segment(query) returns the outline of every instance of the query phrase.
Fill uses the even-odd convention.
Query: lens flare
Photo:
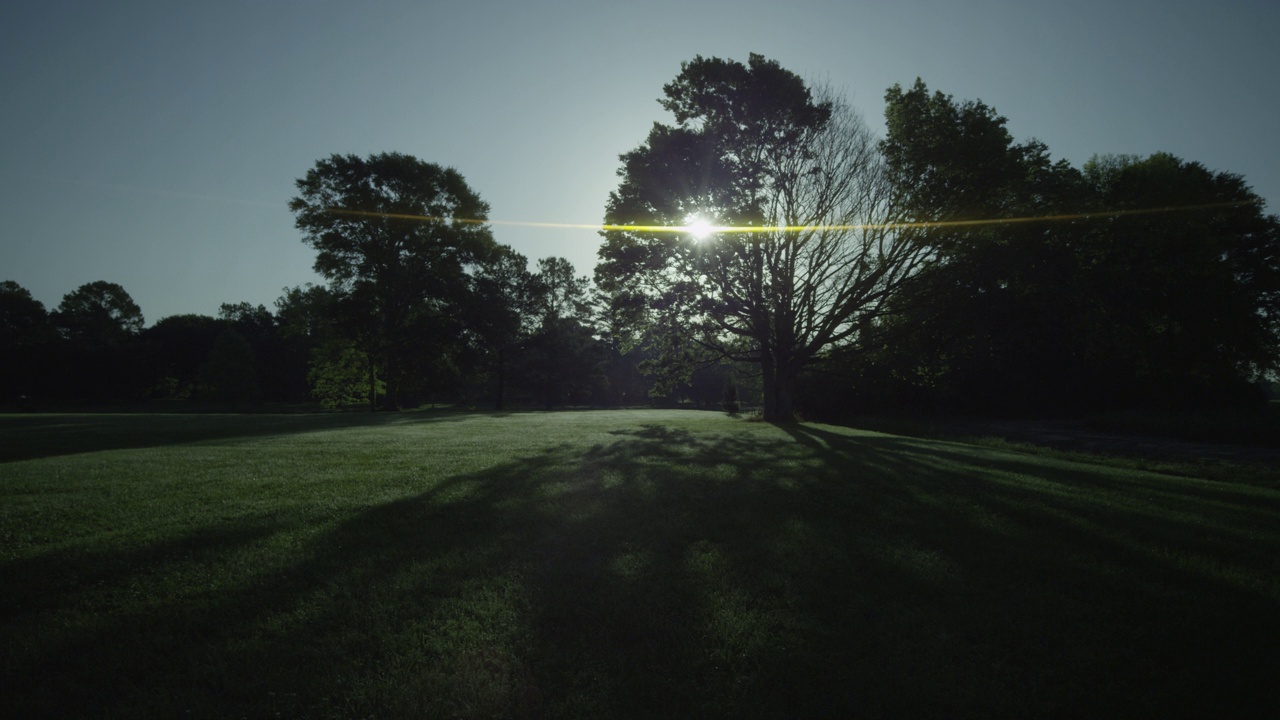
[[[825,232],[976,227],[980,226],[1072,221],[1243,206],[1259,204],[1255,199],[1192,205],[1005,218],[909,222],[776,226],[719,226],[699,217],[682,225],[588,224],[492,220],[364,211],[342,208],[326,208],[327,212],[347,215],[447,223],[603,231],[689,234],[700,240],[714,234],[728,233],[734,234]]]

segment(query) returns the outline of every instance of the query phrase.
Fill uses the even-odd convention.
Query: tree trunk
[[[366,353],[366,360],[369,373],[368,384],[369,412],[373,412],[377,410],[376,398],[376,366],[373,357],[371,353]]]
[[[497,368],[497,397],[495,407],[496,410],[504,410],[505,376],[505,354],[504,349],[501,345],[498,349]]]
[[[763,380],[763,414],[765,422],[776,423],[795,423],[794,406],[794,390],[795,376],[786,363],[779,364],[771,352],[765,351],[761,357],[761,365]]]

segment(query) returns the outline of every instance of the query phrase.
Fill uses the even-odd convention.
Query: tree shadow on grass
[[[1027,716],[1247,714],[1276,704],[1277,587],[1255,582],[1275,567],[1274,493],[1139,475],[1117,478],[1104,469],[948,444],[806,426],[704,436],[651,424],[586,450],[561,446],[448,480],[420,494],[373,507],[309,535],[290,565],[246,573],[242,581],[194,601],[156,600],[75,635],[48,630],[53,642],[5,670],[14,687],[31,688],[26,716],[66,714],[262,717],[564,717]],[[209,540],[210,554],[259,541],[268,526]],[[66,575],[83,566],[54,564],[49,571]],[[111,575],[108,581],[127,585],[144,577]]]

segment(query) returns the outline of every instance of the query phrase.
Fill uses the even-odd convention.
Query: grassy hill
[[[377,718],[446,717],[1065,717],[1276,716],[1280,700],[1280,488],[1170,475],[1080,458],[807,424],[786,428],[691,411],[600,411],[555,413],[224,416],[90,415],[0,416],[0,709],[5,717]]]

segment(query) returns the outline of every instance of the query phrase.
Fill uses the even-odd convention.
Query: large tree
[[[1010,403],[1033,407],[1070,397],[1077,389],[1046,378],[1060,377],[1079,361],[1079,324],[1087,299],[1079,284],[1080,238],[1087,224],[1081,219],[1029,220],[1080,212],[1087,208],[1080,173],[1063,161],[1052,162],[1046,147],[1038,141],[1016,142],[1006,127],[1006,119],[982,101],[961,101],[930,89],[919,79],[908,89],[895,84],[886,93],[886,135],[881,145],[904,216],[915,223],[931,223],[918,232],[935,251],[930,262],[893,304],[891,319],[877,326],[876,354],[904,386],[937,400],[992,403],[1006,410]]]
[[[1099,206],[1113,213],[1094,220],[1087,278],[1096,306],[1092,329],[1095,363],[1105,361],[1107,370],[1119,381],[1117,391],[1129,391],[1135,401],[1168,405],[1207,405],[1242,399],[1246,385],[1280,369],[1280,218],[1263,213],[1264,204],[1239,175],[1211,171],[1200,163],[1184,161],[1164,152],[1145,157],[1098,157],[1086,164],[1084,173]]]
[[[813,91],[800,77],[754,53],[746,63],[700,56],[686,63],[659,103],[675,115],[675,125],[656,123],[642,146],[622,156],[621,183],[608,200],[596,282],[612,299],[612,313],[644,326],[660,357],[658,366],[686,376],[698,360],[721,357],[758,363],[763,376],[765,418],[776,422],[793,418],[793,387],[798,373],[825,349],[854,343],[890,295],[912,274],[924,251],[913,233],[892,228],[894,212],[875,138],[858,116],[838,97],[826,90]]]
[[[315,267],[359,322],[351,329],[361,350],[370,358],[370,406],[377,404],[375,373],[386,379],[389,401],[396,406],[415,356],[442,335],[433,331],[456,310],[468,287],[466,271],[495,247],[486,220],[489,207],[467,184],[459,172],[396,152],[365,157],[338,154],[320,161],[297,184],[299,195],[289,203],[299,229],[305,233],[305,241],[318,252]]]

